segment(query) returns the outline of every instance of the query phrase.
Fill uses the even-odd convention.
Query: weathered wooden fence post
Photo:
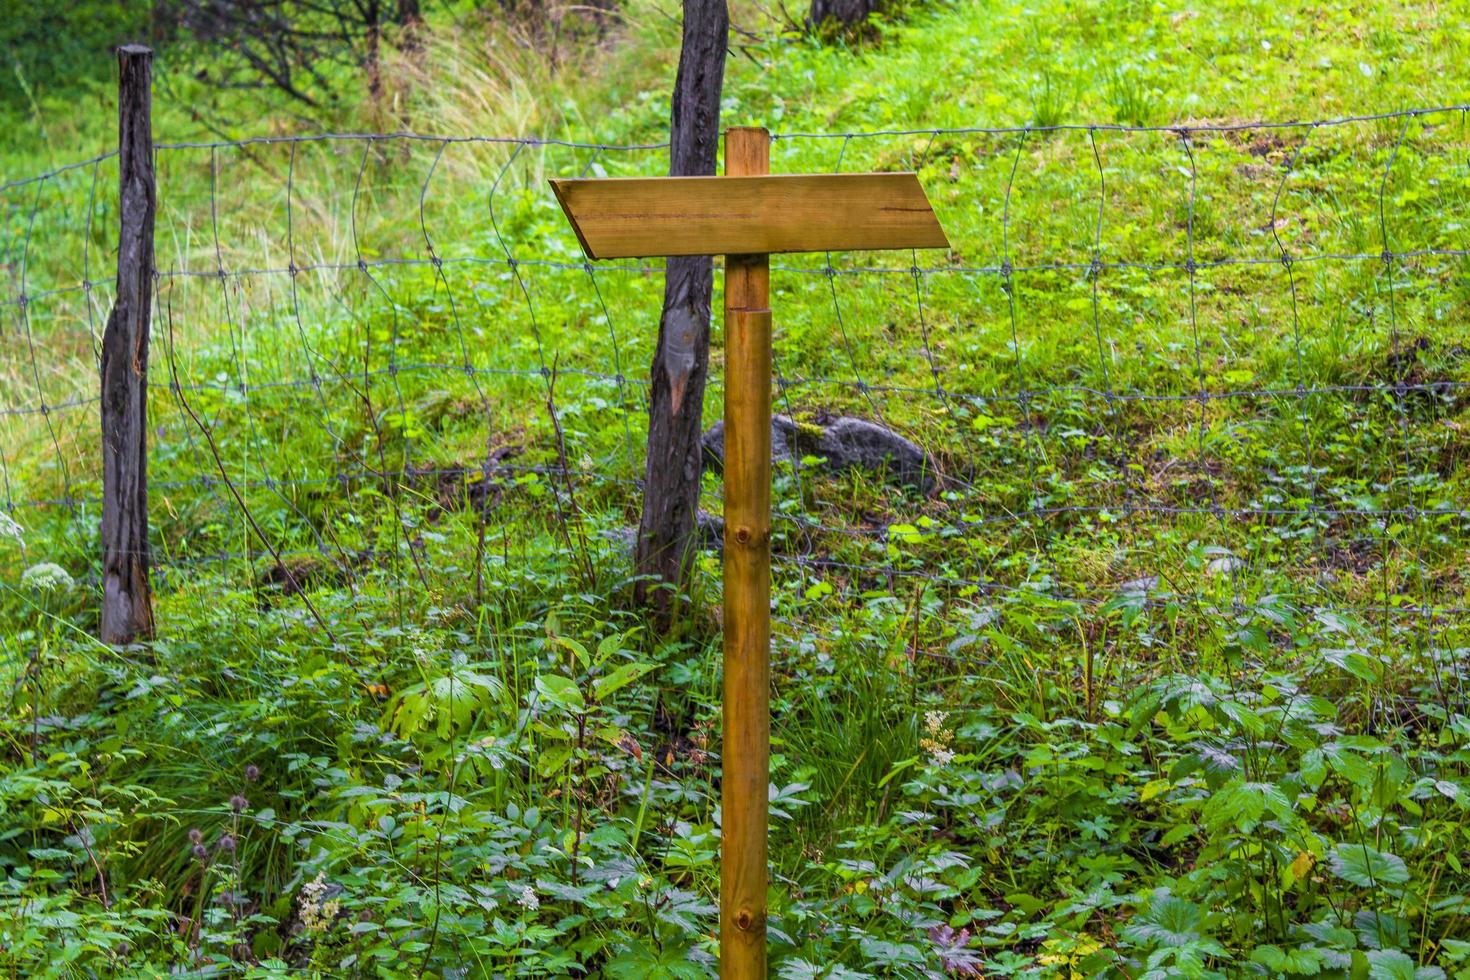
[[[769,767],[770,530],[771,526],[771,313],[769,307],[769,257],[765,253],[726,256],[725,287],[725,528],[723,616],[723,659],[722,834],[720,911],[721,975],[726,980],[766,977],[767,828]],[[761,176],[769,173],[770,136],[763,128],[730,128],[726,134],[726,176]]]
[[[103,459],[101,640],[116,645],[152,637],[154,629],[149,574],[147,471],[147,372],[151,303],[154,280],[154,234],[156,195],[151,126],[151,49],[137,44],[119,47],[119,243],[115,301],[101,340],[101,426]]]

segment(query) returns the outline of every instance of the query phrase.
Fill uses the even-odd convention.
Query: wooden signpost
[[[551,184],[589,259],[709,254],[726,256],[724,300],[726,386],[725,390],[722,819],[720,922],[721,977],[731,980],[766,977],[767,813],[769,773],[769,623],[771,487],[771,323],[768,257],[769,253],[948,247],[948,241],[914,173],[769,175],[770,134],[762,128],[732,128],[725,133],[726,176],[551,180]]]

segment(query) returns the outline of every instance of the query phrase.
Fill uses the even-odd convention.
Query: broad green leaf
[[[1302,754],[1299,768],[1304,785],[1314,791],[1320,787],[1327,775],[1327,763],[1325,754],[1321,749],[1313,748]]]
[[[1387,884],[1402,884],[1409,881],[1410,875],[1405,862],[1394,854],[1379,851],[1366,845],[1347,843],[1339,843],[1328,855],[1329,865],[1334,875],[1360,887],[1375,887]]]
[[[578,713],[585,711],[586,705],[582,693],[573,680],[562,675],[545,674],[537,677],[535,683],[538,693],[544,698],[559,706]]]
[[[705,971],[687,957],[688,948],[671,944],[658,951],[641,942],[607,963],[605,971],[610,980],[686,980],[698,980],[705,976]]]
[[[1293,816],[1290,801],[1282,790],[1271,782],[1228,783],[1212,796],[1204,811],[1205,822],[1212,830],[1218,830],[1232,823],[1245,833],[1255,828],[1268,810],[1279,819],[1288,820]]]
[[[1154,779],[1145,784],[1139,792],[1139,802],[1147,802],[1172,787],[1172,782],[1167,779]]]
[[[400,734],[406,737],[410,737],[422,728],[425,720],[431,710],[431,704],[426,694],[421,692],[416,694],[405,693],[400,696],[400,702],[397,710],[393,717],[393,721]]]
[[[1365,954],[1369,964],[1369,980],[1415,980],[1415,963],[1408,955],[1396,950],[1370,950]]]
[[[593,681],[593,694],[594,700],[600,701],[656,668],[657,664],[646,662],[623,663],[609,674]]]
[[[548,777],[559,771],[569,760],[573,751],[573,746],[563,744],[554,746],[541,753],[537,760],[537,772],[543,777]]]
[[[1352,751],[1339,740],[1323,747],[1323,751],[1332,770],[1352,784],[1370,790],[1376,778],[1375,768],[1359,755]]]
[[[1249,959],[1266,967],[1277,974],[1315,975],[1320,971],[1323,964],[1323,957],[1321,951],[1315,948],[1295,949],[1282,949],[1272,944],[1256,948]]]
[[[590,666],[590,658],[586,647],[578,641],[566,637],[556,636],[551,639],[558,645],[572,653],[578,663],[585,669]]]
[[[1223,700],[1216,706],[1219,714],[1228,719],[1246,733],[1258,736],[1264,734],[1266,727],[1266,723],[1261,717],[1248,707],[1235,701]]]
[[[600,667],[622,650],[624,644],[634,631],[631,631],[627,634],[613,634],[603,638],[598,644],[593,663],[593,667]]]
[[[1155,898],[1147,910],[1136,915],[1123,929],[1123,935],[1130,941],[1140,945],[1155,946],[1181,946],[1202,940],[1202,912],[1197,904],[1169,895],[1163,895]]]
[[[1379,669],[1374,658],[1360,651],[1351,649],[1324,649],[1321,654],[1328,661],[1352,676],[1368,683],[1376,683],[1379,679]]]

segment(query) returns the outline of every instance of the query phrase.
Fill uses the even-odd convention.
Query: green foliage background
[[[1364,113],[1464,102],[1465,5],[954,3],[913,10],[865,46],[817,45],[740,8],[723,121],[774,128],[774,170],[918,169],[956,248],[950,254],[782,258],[774,275],[781,409],[807,426],[834,413],[879,417],[925,446],[948,480],[932,495],[805,459],[776,476],[772,968],[776,976],[1470,977],[1470,716],[1465,701],[1467,233],[1470,139],[1460,112],[1274,133],[961,132],[935,130],[1087,122],[1167,126]],[[94,343],[110,298],[112,161],[4,187],[3,407],[4,498],[17,528],[0,524],[0,970],[33,975],[704,976],[713,972],[718,836],[719,563],[703,551],[691,613],[672,638],[654,639],[630,601],[626,541],[642,459],[641,386],[662,288],[656,265],[584,266],[544,178],[563,173],[657,174],[662,151],[489,143],[333,142],[162,150],[152,449],[160,641],[120,652],[95,644],[96,506],[29,505],[96,494]],[[677,25],[636,4],[607,45],[552,52],[545,27],[438,12],[422,56],[391,55],[385,99],[307,122],[267,98],[214,91],[192,79],[198,51],[161,51],[157,129],[161,142],[346,130],[515,135],[648,145],[664,138]],[[7,182],[108,149],[113,109],[41,89],[11,104],[0,161]],[[283,561],[266,553],[221,483],[209,442]],[[719,329],[707,421],[719,418]]]
[[[72,3],[52,4],[18,2],[10,4],[0,22],[0,49],[5,58],[4,72],[0,74],[0,102],[32,109],[40,99],[56,94],[73,97],[108,79],[111,50],[118,44],[145,39],[149,29],[149,4],[120,0],[80,0]]]

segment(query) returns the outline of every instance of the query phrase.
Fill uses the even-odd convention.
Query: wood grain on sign
[[[905,173],[584,179],[550,181],[588,256],[594,259],[682,255],[717,255],[908,248],[948,248],[948,241],[915,174]]]

